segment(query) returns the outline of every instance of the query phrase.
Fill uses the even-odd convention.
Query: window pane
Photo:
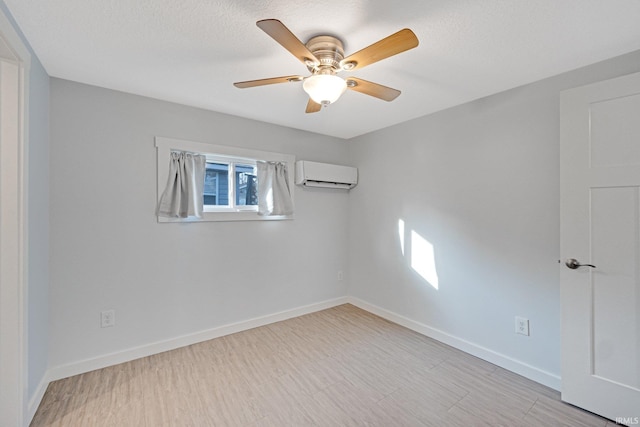
[[[204,190],[204,205],[210,205],[225,206],[229,204],[228,195],[228,177],[229,165],[221,163],[211,163],[207,162],[206,167]]]
[[[235,186],[236,202],[236,206],[256,205],[258,204],[257,195],[257,186],[256,167],[252,165],[236,164],[235,170],[235,174],[236,188]]]

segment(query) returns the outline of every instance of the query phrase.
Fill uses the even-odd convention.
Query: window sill
[[[193,217],[183,218],[174,218],[158,217],[158,223],[185,223],[208,222],[240,221],[269,221],[290,220],[294,220],[294,215],[270,216],[262,216],[254,211],[239,212],[204,212],[202,218]]]

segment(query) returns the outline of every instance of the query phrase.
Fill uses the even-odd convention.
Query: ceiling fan
[[[280,83],[303,82],[303,88],[309,96],[306,113],[313,113],[334,102],[348,89],[352,90],[390,102],[400,95],[400,91],[375,83],[353,77],[344,79],[337,75],[338,72],[356,70],[405,51],[416,47],[419,43],[415,34],[409,29],[403,29],[345,58],[341,39],[327,35],[322,35],[311,38],[305,45],[283,23],[273,18],[259,21],[255,24],[291,53],[307,67],[312,75],[306,77],[298,75],[285,76],[233,83],[238,89]]]

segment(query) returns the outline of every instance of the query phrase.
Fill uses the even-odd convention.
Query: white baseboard
[[[27,408],[27,412],[25,415],[25,419],[28,420],[27,425],[31,422],[43,398],[47,388],[50,381],[49,376],[49,372],[46,372],[37,387],[33,395],[29,399]]]
[[[415,321],[357,298],[353,297],[349,297],[348,302],[353,305],[378,316],[458,349],[508,370],[559,391],[561,384],[561,378],[557,375],[540,369],[523,362],[457,337],[437,329]]]
[[[190,334],[163,341],[148,344],[56,367],[49,369],[48,379],[52,381],[126,362],[140,358],[194,344],[227,335],[247,330],[296,317],[348,303],[348,297],[342,297],[325,301],[275,313]]]
[[[29,411],[35,413],[49,382],[60,379],[171,350],[227,335],[285,320],[348,303],[434,339],[554,389],[560,390],[560,377],[520,361],[413,320],[354,297],[341,297],[243,321],[158,342],[152,343],[97,357],[51,368],[39,386],[37,391],[29,402]]]

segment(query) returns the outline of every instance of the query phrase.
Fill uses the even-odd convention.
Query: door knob
[[[576,259],[570,258],[565,261],[565,265],[569,268],[572,269],[576,269],[580,267],[587,267],[596,268],[596,266],[591,264],[580,264]]]

